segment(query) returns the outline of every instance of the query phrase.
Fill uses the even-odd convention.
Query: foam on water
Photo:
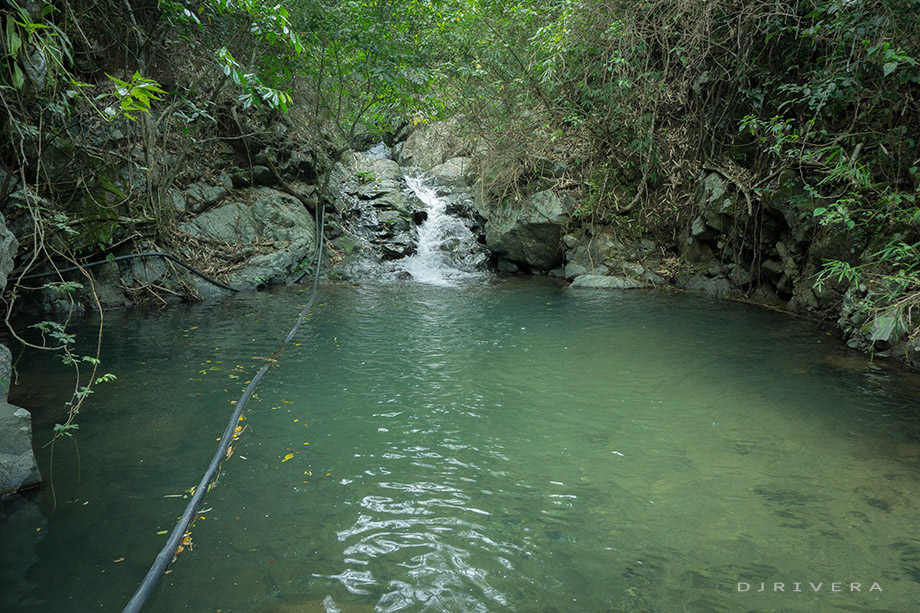
[[[443,286],[452,285],[458,280],[474,278],[480,275],[477,270],[482,264],[484,257],[474,234],[460,218],[449,214],[447,210],[448,204],[424,178],[419,176],[406,176],[406,183],[426,206],[427,219],[418,228],[418,248],[415,254],[400,261],[399,268],[408,273],[418,282]]]

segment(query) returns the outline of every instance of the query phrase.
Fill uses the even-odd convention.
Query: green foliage
[[[117,99],[122,116],[132,121],[136,120],[132,113],[140,112],[149,113],[151,100],[161,100],[156,94],[166,94],[156,81],[142,77],[136,70],[128,83],[110,75],[106,75],[116,86],[114,93],[109,94]],[[118,115],[114,108],[108,106],[103,112],[110,119]]]
[[[4,49],[0,61],[4,67],[0,72],[0,88],[11,88],[20,92],[26,88],[27,76],[34,89],[42,90],[48,82],[54,81],[60,73],[66,74],[65,61],[72,61],[71,43],[65,33],[54,23],[36,21],[31,14],[16,2],[11,0],[10,4],[11,10],[2,17]],[[51,3],[43,3],[41,10],[41,18],[47,17],[57,10]]]
[[[75,420],[87,398],[94,393],[93,385],[115,381],[117,377],[113,374],[107,373],[97,376],[95,374],[102,361],[97,356],[75,354],[74,348],[78,338],[66,330],[66,324],[57,321],[47,320],[29,326],[41,333],[42,345],[30,345],[37,348],[59,352],[63,363],[74,368],[76,374],[77,384],[71,399],[64,404],[67,409],[67,420],[62,424],[56,424],[54,428],[55,438],[59,436],[72,436],[78,428]],[[46,283],[46,287],[52,288],[59,295],[67,295],[82,286],[77,282]],[[81,377],[80,368],[81,364],[90,364],[91,372],[85,385],[80,384]]]

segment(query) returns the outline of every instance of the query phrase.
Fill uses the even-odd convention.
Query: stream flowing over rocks
[[[404,168],[390,158],[391,151],[382,144],[364,153],[346,152],[334,169],[328,195],[333,203],[336,222],[330,225],[332,247],[336,260],[329,274],[330,278],[354,281],[365,279],[408,279],[437,284],[483,272],[488,269],[489,255],[478,239],[481,227],[474,215],[472,196],[466,183],[464,163],[459,157],[425,172],[416,167]]]
[[[476,146],[459,138],[458,118],[403,130],[392,147],[380,143],[363,152],[348,150],[340,153],[279,138],[242,162],[238,156],[213,162],[209,173],[184,186],[170,186],[167,196],[179,241],[172,254],[241,289],[254,289],[291,282],[312,270],[316,254],[316,207],[324,207],[324,275],[330,282],[407,281],[444,285],[490,272],[549,275],[569,282],[574,290],[618,290],[665,286],[729,297],[744,297],[786,309],[834,318],[850,347],[920,365],[920,339],[911,339],[891,320],[870,318],[863,307],[869,297],[864,287],[851,287],[832,279],[818,289],[813,282],[825,259],[861,261],[846,233],[816,223],[807,192],[792,173],[781,173],[759,203],[757,223],[746,223],[752,207],[728,178],[713,170],[701,173],[694,196],[698,214],[670,241],[625,232],[610,225],[577,223],[577,200],[554,181],[566,170],[547,162],[545,174],[511,202],[491,196],[476,168]],[[158,300],[219,296],[228,292],[164,260],[152,258],[109,262],[92,270],[92,284],[75,272],[63,277],[84,284],[74,300],[49,289],[37,291],[36,311],[65,313],[84,308],[113,308],[132,304],[156,294]],[[0,349],[0,495],[39,482],[31,449],[28,412],[5,403],[9,380],[9,358],[6,349]],[[13,268],[18,236],[30,235],[29,219],[21,217],[0,224],[0,286]],[[142,191],[144,178],[135,171],[110,169],[98,197],[106,202]],[[209,251],[210,259],[202,263],[202,251]],[[331,169],[324,184],[322,168]]]

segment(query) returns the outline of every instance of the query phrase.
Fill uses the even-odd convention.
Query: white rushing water
[[[415,254],[400,261],[400,268],[418,282],[436,285],[451,285],[460,280],[472,278],[480,275],[480,270],[485,258],[475,236],[462,220],[448,213],[446,200],[438,196],[436,190],[427,184],[424,178],[416,176],[406,176],[406,183],[426,206],[427,219],[418,228],[418,248]]]

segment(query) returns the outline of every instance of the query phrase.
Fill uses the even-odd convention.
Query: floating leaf
[[[282,461],[282,463],[292,459],[294,456],[294,454],[293,453],[289,453],[285,455]]]
[[[155,533],[158,535],[164,535],[168,533],[168,530],[162,530]]]

